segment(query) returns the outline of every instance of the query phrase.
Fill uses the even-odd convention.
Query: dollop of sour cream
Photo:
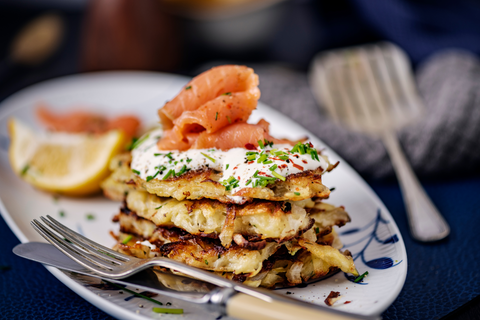
[[[157,129],[145,135],[137,141],[137,144],[132,151],[132,158],[131,167],[132,171],[146,181],[155,179],[162,180],[181,175],[191,170],[196,170],[208,168],[221,172],[223,177],[219,180],[230,192],[230,198],[236,202],[241,202],[242,197],[234,196],[236,192],[243,188],[249,188],[265,186],[269,183],[278,180],[285,180],[288,175],[310,170],[314,170],[320,167],[325,171],[328,167],[328,163],[323,157],[318,155],[314,148],[309,148],[307,143],[293,147],[286,144],[274,145],[266,141],[256,148],[252,145],[249,149],[239,148],[233,148],[227,151],[215,149],[192,149],[185,151],[178,151],[174,150],[168,151],[157,149],[157,142],[162,134],[162,129]]]

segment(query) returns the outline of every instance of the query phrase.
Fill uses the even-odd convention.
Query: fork
[[[343,124],[353,130],[380,137],[386,148],[397,176],[404,199],[412,237],[418,241],[427,242],[440,240],[448,236],[450,228],[422,187],[409,164],[401,148],[395,133],[399,129],[411,123],[423,113],[423,104],[416,91],[407,55],[393,43],[381,43],[331,51],[317,55],[311,65],[310,80],[313,93],[319,104],[324,106],[335,122]]]
[[[330,319],[334,320],[363,319],[378,319],[375,317],[359,316],[336,310],[332,310],[322,306],[311,304],[274,293],[268,290],[250,287],[221,277],[209,272],[189,266],[177,261],[162,257],[147,259],[140,259],[117,252],[93,241],[68,228],[47,214],[47,218],[40,217],[41,222],[35,218],[31,223],[35,230],[54,246],[69,257],[92,272],[108,279],[122,279],[132,275],[152,266],[158,266],[176,270],[187,275],[215,285],[221,288],[211,292],[203,299],[194,300],[187,296],[175,295],[175,297],[190,302],[205,303],[210,311],[219,313],[241,319],[291,319],[296,318],[307,319]]]

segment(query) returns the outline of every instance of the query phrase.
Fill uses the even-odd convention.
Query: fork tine
[[[373,69],[373,62],[369,60],[369,56],[373,56],[374,54],[375,47],[369,47],[364,51],[362,50],[361,54],[361,58],[364,62],[365,70],[371,80],[369,88],[372,99],[371,98],[372,103],[376,108],[381,117],[381,121],[388,124],[388,126],[391,126],[391,121],[387,114],[386,105],[384,98],[381,93],[379,80],[378,75],[376,76]]]
[[[361,60],[361,54],[360,50],[352,50],[351,57],[347,62],[349,66],[349,74],[352,85],[353,91],[351,94],[356,97],[356,104],[355,108],[362,111],[362,116],[359,120],[364,122],[364,129],[368,129],[370,132],[375,130],[377,128],[371,106],[366,92],[365,87],[371,87],[373,80],[366,71],[365,61]]]
[[[82,250],[84,254],[92,255],[96,257],[104,260],[113,264],[122,265],[122,262],[116,259],[111,258],[110,256],[85,243],[80,241],[66,232],[44,217],[40,217],[43,222],[52,229],[61,235],[68,241],[72,242]]]
[[[359,124],[358,117],[356,114],[355,109],[350,98],[352,96],[347,93],[341,94],[339,93],[335,96],[339,97],[340,104],[335,107],[344,111],[348,118],[348,123],[351,128],[355,130],[359,130]],[[346,72],[345,68],[341,62],[342,58],[336,56],[332,56],[332,60],[340,66],[331,69],[336,70],[333,72],[332,79],[333,79],[332,84],[336,82],[336,88],[350,88],[346,84],[348,81],[348,77],[346,76]],[[332,90],[332,88],[329,89]]]
[[[108,254],[120,260],[125,261],[130,261],[131,257],[128,256],[113,250],[95,242],[72,230],[67,227],[59,222],[49,215],[47,215],[47,218],[60,229],[71,237],[77,239],[79,242],[90,245],[91,247],[96,248],[98,252],[103,252]]]
[[[104,272],[108,270],[109,272],[112,268],[103,264],[99,265],[95,264],[89,259],[83,256],[74,249],[72,247],[68,242],[58,237],[42,224],[38,220],[34,219],[31,223],[35,230],[40,233],[43,237],[58,249],[73,260],[87,268],[97,270],[100,268],[105,269]]]
[[[391,44],[386,46],[386,50],[389,54],[392,60],[392,65],[397,71],[393,73],[400,79],[398,81],[401,93],[403,94],[403,98],[405,102],[405,108],[410,109],[410,113],[411,112],[418,116],[422,109],[423,108],[422,103],[418,98],[418,94],[415,85],[415,81],[411,72],[409,72],[410,66],[404,52],[400,50],[393,45]]]

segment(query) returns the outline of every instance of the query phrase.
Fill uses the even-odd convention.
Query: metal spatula
[[[395,131],[412,122],[422,114],[423,105],[418,95],[407,56],[400,48],[389,42],[331,51],[319,54],[314,60],[311,68],[310,79],[313,92],[320,105],[325,108],[333,120],[346,126],[353,130],[381,137],[388,152],[399,181],[407,211],[412,237],[417,240],[427,242],[439,240],[448,236],[450,230],[448,225],[423,189],[408,163],[397,139]]]

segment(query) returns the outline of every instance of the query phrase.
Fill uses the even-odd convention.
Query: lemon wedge
[[[112,157],[120,152],[125,144],[125,137],[121,131],[113,130],[102,135],[55,133],[49,133],[39,134],[17,119],[10,119],[8,125],[11,141],[9,149],[9,156],[11,165],[15,173],[28,182],[41,189],[71,196],[84,196],[100,191],[100,184],[110,173],[109,162]]]

